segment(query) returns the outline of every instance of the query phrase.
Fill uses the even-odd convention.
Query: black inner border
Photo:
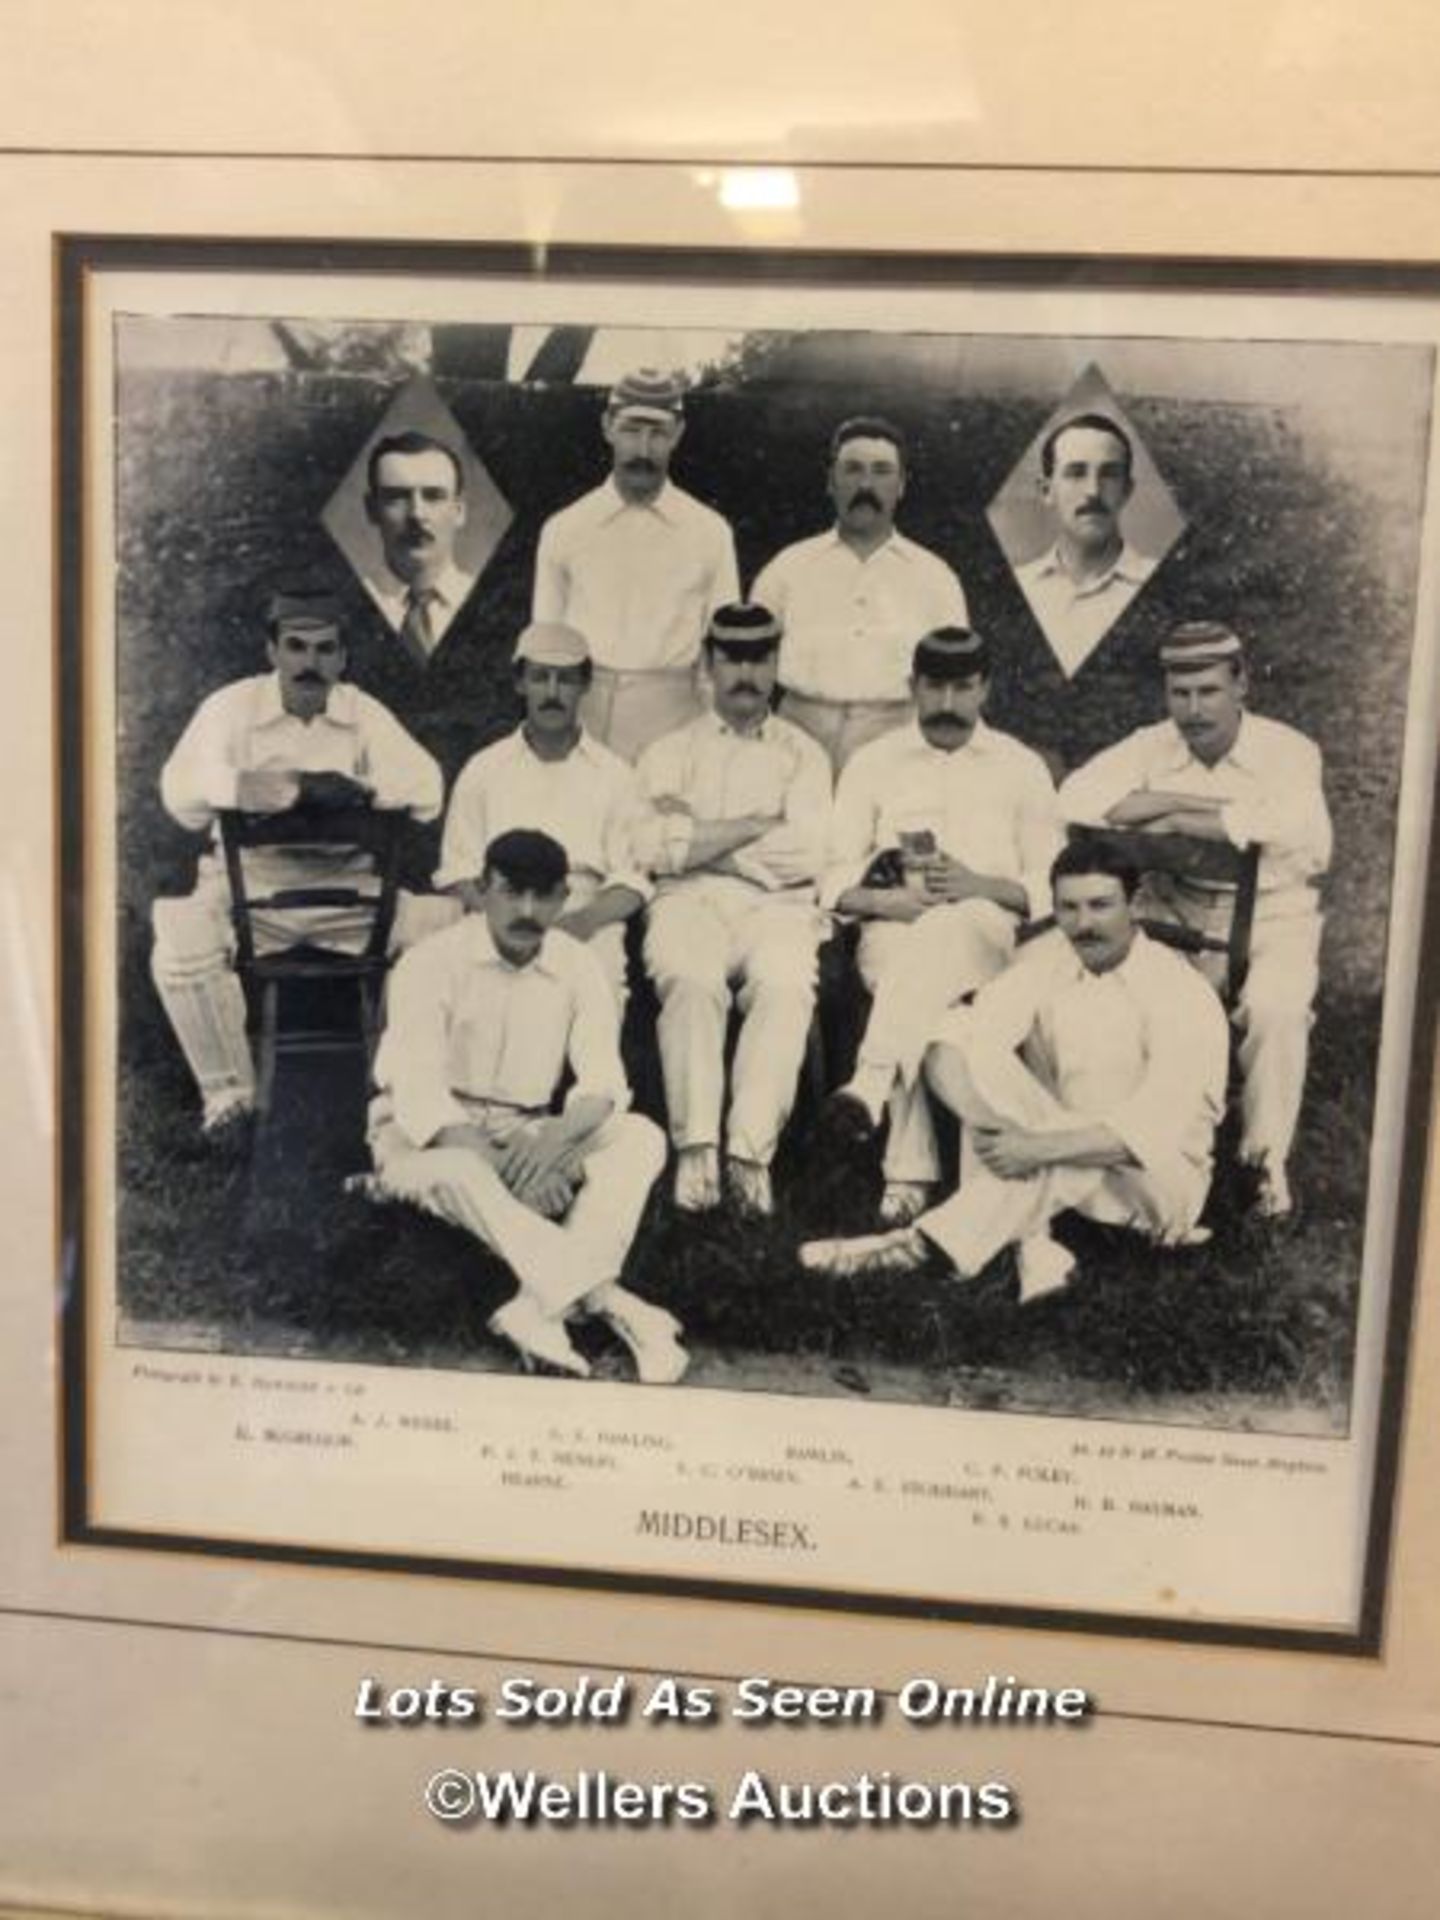
[[[1196,1643],[1376,1657],[1381,1649],[1399,1464],[1430,1116],[1429,1042],[1440,998],[1440,776],[1432,800],[1426,894],[1406,1094],[1390,1309],[1383,1356],[1374,1478],[1358,1620],[1354,1632],[1164,1620],[1097,1611],[943,1601],[744,1581],[615,1572],[158,1534],[101,1526],[91,1516],[86,1470],[90,1437],[85,1372],[87,1332],[85,1152],[90,1062],[85,1057],[85,992],[92,951],[86,929],[85,636],[83,481],[86,446],[84,339],[88,277],[99,272],[177,270],[450,274],[680,284],[793,284],[1238,291],[1301,299],[1316,293],[1432,297],[1440,292],[1440,263],[1111,258],[1083,255],[990,255],[441,242],[61,234],[55,236],[57,502],[55,519],[57,812],[61,837],[55,901],[59,975],[58,1247],[61,1308],[61,1542],[131,1550],[197,1553],[223,1558],[533,1584]]]

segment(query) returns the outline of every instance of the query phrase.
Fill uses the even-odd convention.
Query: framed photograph
[[[64,1537],[85,1544],[1369,1655],[1382,1643],[1425,1156],[1436,978],[1437,385],[1440,280],[1432,271],[942,256],[509,248],[74,236],[59,241],[63,1220],[73,1258],[64,1316]],[[683,1377],[642,1385],[631,1346],[598,1313],[567,1335],[589,1378],[522,1369],[503,1317],[515,1281],[482,1236],[378,1177],[362,983],[322,970],[244,995],[233,964],[247,909],[226,863],[216,802],[187,800],[177,766],[218,695],[276,669],[286,615],[312,595],[340,639],[334,670],[439,770],[447,805],[465,768],[521,725],[513,654],[522,631],[583,626],[573,549],[558,558],[556,520],[614,483],[617,408],[638,391],[677,423],[659,473],[669,493],[724,523],[736,571],[723,596],[694,569],[666,591],[695,605],[686,671],[723,601],[776,598],[782,722],[799,727],[808,693],[792,650],[807,613],[792,576],[849,512],[846,445],[883,455],[876,509],[905,568],[951,581],[934,615],[892,614],[890,682],[841,690],[844,708],[892,707],[875,737],[830,748],[840,776],[904,727],[922,635],[981,636],[984,727],[1041,765],[1057,833],[1087,824],[1084,779],[1138,740],[1180,764],[1239,760],[1259,799],[1225,833],[1261,851],[1244,917],[1232,881],[1184,880],[1224,921],[1213,954],[1178,949],[1146,1031],[1186,1055],[1193,982],[1208,970],[1222,1064],[1185,1218],[1096,1204],[1103,1164],[1039,1224],[957,1262],[937,1215],[991,1178],[916,1055],[904,1085],[934,1123],[916,1260],[904,1271],[801,1251],[875,1236],[891,1175],[880,1146],[840,1153],[825,1104],[862,1061],[883,988],[862,922],[806,871],[818,958],[795,1070],[780,1093],[766,1205],[676,1206],[676,1085],[656,1037],[669,988],[636,914],[622,951],[624,1062],[637,1113],[671,1138],[622,1268],[625,1287],[682,1329]],[[407,801],[394,892],[404,908],[441,909],[439,798]],[[928,872],[948,828],[882,792],[873,849]],[[387,506],[385,455],[440,464],[438,536],[420,506]],[[236,1031],[264,1110],[208,1129]],[[450,574],[418,616],[395,553],[442,541]],[[607,574],[607,592],[665,617],[641,548]],[[1187,646],[1228,733],[1214,756],[1184,698]],[[985,1023],[994,1003],[979,980],[954,984],[941,1011]],[[724,970],[741,1054],[754,1006],[737,959]],[[1017,1256],[1053,1219],[1051,1285]],[[854,581],[843,588],[859,632],[885,623]],[[1131,1043],[1120,1028],[1091,1063],[1103,1079]]]

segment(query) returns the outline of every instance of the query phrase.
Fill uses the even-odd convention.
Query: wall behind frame
[[[1163,1903],[1198,1920],[1247,1904],[1264,1915],[1415,1914],[1440,1785],[1440,1450],[1433,1404],[1411,1404],[1390,1630],[1383,1664],[1222,1653],[717,1609],[54,1551],[50,1435],[52,1349],[49,1119],[49,592],[43,528],[48,490],[49,233],[55,228],[608,239],[1067,249],[1084,233],[1133,249],[1417,256],[1432,248],[1440,197],[1434,181],[1174,183],[1137,178],[822,176],[804,180],[801,230],[732,218],[692,176],[583,171],[16,159],[4,159],[0,400],[8,432],[0,479],[0,559],[10,593],[11,677],[0,713],[0,922],[7,958],[0,1012],[0,1104],[10,1281],[0,1298],[0,1521],[7,1544],[0,1674],[7,1702],[0,1891],[132,1911],[395,1913],[420,1889],[431,1914],[475,1913],[480,1885],[515,1913],[598,1912],[631,1910],[643,1885],[668,1884],[693,1912],[955,1911],[959,1892],[979,1912],[1140,1915]],[[1018,1830],[992,1835],[568,1835],[442,1835],[418,1809],[418,1780],[454,1750],[362,1734],[348,1719],[356,1678],[371,1669],[424,1680],[433,1667],[486,1681],[480,1648],[569,1655],[580,1662],[878,1679],[934,1668],[959,1679],[994,1667],[1092,1687],[1108,1712],[1088,1733],[938,1744],[912,1735],[726,1734],[560,1736],[467,1748],[465,1764],[605,1765],[618,1773],[722,1778],[747,1765],[820,1778],[890,1764],[913,1774],[1011,1775],[1028,1807]],[[426,116],[375,70],[365,96],[348,43],[326,85],[308,17],[267,36],[263,10],[203,9],[187,21],[187,60],[212,74],[209,95],[177,85],[176,48],[155,42],[164,9],[127,9],[128,72],[116,69],[98,9],[74,9],[70,49],[51,41],[45,86],[13,79],[9,126],[66,138],[201,131],[232,134],[243,98],[264,132],[324,129],[369,147],[421,131]],[[1436,133],[1409,112],[1423,63],[1415,9],[1399,6],[1357,61],[1350,9],[1330,9],[1308,39],[1284,6],[1230,34],[1224,13],[1207,17],[1213,43],[1245,52],[1262,99],[1185,84],[1163,110],[1148,85],[1166,72],[1145,33],[1133,41],[1151,111],[1111,116],[1104,138],[1066,116],[1076,70],[1047,90],[1026,48],[1010,48],[1010,73],[1029,72],[1034,110],[1004,134],[981,87],[972,145],[1051,135],[1104,155],[1225,159],[1239,147],[1282,163],[1316,161],[1324,115],[1271,73],[1275,47],[1308,44],[1313,89],[1333,74],[1349,164],[1426,165]],[[343,1612],[347,1638],[453,1649],[440,1658],[32,1618],[37,1609],[325,1634]],[[867,90],[857,49],[848,97],[903,128],[937,105],[929,76],[889,64]],[[636,121],[663,145],[696,75],[670,52]],[[629,93],[588,85],[575,129],[596,148],[631,114]],[[493,97],[505,133],[522,117],[495,48],[471,113],[438,126],[474,130]],[[610,26],[552,6],[538,24],[578,62]],[[1440,1350],[1432,1288],[1421,1287],[1414,1377],[1434,1380]],[[724,141],[738,21],[701,130]],[[1369,1741],[1218,1727],[1215,1720],[1371,1733]],[[918,30],[903,8],[894,32],[913,61]]]

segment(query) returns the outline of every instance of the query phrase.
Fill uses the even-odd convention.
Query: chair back
[[[1161,943],[1189,953],[1211,952],[1226,955],[1226,974],[1222,997],[1231,1007],[1239,999],[1248,971],[1258,883],[1260,848],[1255,842],[1239,848],[1226,841],[1176,833],[1075,825],[1068,830],[1071,844],[1103,844],[1127,859],[1143,874],[1163,874],[1213,892],[1216,898],[1232,895],[1228,931],[1224,936],[1142,915],[1141,923],[1148,935]]]
[[[243,973],[253,971],[257,964],[253,920],[255,911],[374,905],[368,940],[358,958],[373,965],[384,966],[396,911],[402,831],[409,814],[400,809],[330,808],[300,805],[277,813],[248,813],[229,809],[219,812],[221,841],[230,889],[238,962]],[[244,853],[249,849],[318,846],[338,851],[347,849],[368,854],[379,889],[368,890],[341,878],[337,883],[274,888],[267,892],[256,892],[245,869]]]

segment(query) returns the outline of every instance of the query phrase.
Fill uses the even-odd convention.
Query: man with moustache
[[[578,714],[593,673],[585,636],[560,624],[532,624],[521,633],[514,650],[515,684],[526,714],[518,730],[474,755],[459,775],[448,806],[435,887],[458,893],[471,908],[478,903],[474,881],[486,846],[500,833],[522,825],[547,832],[565,848],[569,863],[569,896],[558,927],[591,947],[609,982],[618,1011],[624,1005],[626,964],[623,927],[654,891],[640,863],[637,842],[645,810],[634,770],[587,733]]]
[[[215,818],[222,809],[269,814],[300,806],[405,809],[419,822],[438,818],[442,797],[441,771],[380,703],[341,679],[347,662],[337,606],[328,594],[297,587],[272,594],[266,611],[268,671],[212,692],[196,712],[161,772],[161,796],[166,809],[183,828],[213,833],[189,896],[154,902],[152,974],[161,1001],[201,1094],[204,1133],[217,1138],[253,1112],[256,1093],[243,990],[233,968],[232,904]],[[372,872],[367,854],[315,844],[258,848],[245,855],[247,876],[259,893],[328,885],[349,887]],[[357,953],[370,935],[372,914],[355,908],[305,907],[253,916],[258,950],[272,953],[300,943]],[[401,893],[393,941],[400,946],[433,926],[433,904]]]
[[[1123,536],[1122,514],[1134,490],[1132,445],[1128,434],[1110,417],[1092,411],[1063,420],[1044,437],[1040,458],[1040,492],[1049,507],[1056,536],[1051,548],[1016,570],[1016,578],[1068,679],[1074,675],[1153,573],[1157,561],[1136,551]]]
[[[1179,833],[1261,848],[1249,968],[1233,1017],[1240,1034],[1242,1160],[1255,1171],[1255,1209],[1261,1218],[1282,1219],[1293,1211],[1288,1164],[1303,1095],[1322,926],[1318,884],[1331,859],[1332,831],[1323,791],[1321,753],[1314,743],[1292,726],[1249,712],[1245,651],[1239,636],[1223,623],[1197,620],[1173,628],[1159,650],[1168,719],[1134,732],[1081,767],[1062,784],[1059,799],[1065,819],[1079,823]],[[1227,935],[1235,901],[1233,888],[1157,873],[1146,881],[1145,913],[1222,937]],[[1224,956],[1200,953],[1195,963],[1213,972]]]
[[[566,851],[546,833],[514,828],[495,837],[484,851],[475,879],[475,910],[406,953],[390,978],[385,1031],[376,1059],[368,1135],[376,1173],[358,1183],[372,1198],[406,1200],[473,1235],[509,1266],[519,1290],[490,1317],[490,1328],[514,1345],[523,1360],[583,1378],[591,1369],[565,1330],[570,1315],[599,1316],[631,1351],[641,1382],[666,1385],[680,1379],[687,1363],[674,1318],[621,1286],[620,1278],[646,1202],[664,1163],[664,1137],[654,1123],[627,1111],[630,1097],[620,1059],[612,996],[589,947],[558,929],[568,896]],[[555,1100],[568,1072],[571,1084],[558,1111]]]
[[[895,515],[906,489],[906,450],[900,430],[882,418],[858,415],[839,424],[830,441],[827,488],[836,516],[832,529],[789,545],[771,559],[756,578],[751,597],[774,610],[784,627],[779,666],[783,715],[812,734],[829,753],[837,775],[860,746],[906,721],[912,713],[909,679],[913,649],[919,636],[941,627],[965,627],[968,617],[962,584],[947,564],[896,530]]]
[[[622,378],[611,392],[601,428],[613,459],[609,479],[547,520],[537,550],[532,616],[537,623],[564,623],[586,634],[595,667],[582,712],[589,733],[632,763],[651,742],[699,712],[696,670],[707,619],[718,606],[737,598],[738,582],[733,535],[720,515],[677,487],[667,476],[684,431],[682,382],[677,376],[643,368]]]
[[[638,763],[641,786],[656,813],[650,860],[658,880],[644,944],[645,962],[660,1001],[658,1033],[670,1134],[678,1152],[673,1195],[680,1210],[701,1212],[720,1204],[725,1039],[733,989],[742,1017],[731,1073],[731,1095],[725,1131],[730,1193],[741,1210],[765,1216],[773,1209],[770,1163],[793,1102],[814,1003],[817,948],[827,924],[816,905],[815,882],[823,864],[832,801],[829,762],[811,737],[771,712],[780,628],[768,608],[744,603],[720,607],[708,626],[705,649],[714,708],[654,743]]]
[[[888,1225],[908,1221],[928,1205],[940,1171],[929,1103],[919,1074],[924,1050],[947,1009],[1005,969],[1024,920],[1049,909],[1048,871],[1062,840],[1053,784],[1041,758],[1017,740],[988,726],[982,716],[990,691],[991,651],[983,636],[965,628],[943,627],[925,636],[914,649],[911,679],[915,718],[857,751],[838,781],[830,865],[821,888],[821,903],[862,922],[858,958],[861,975],[874,998],[853,1078],[827,1103],[830,1122],[853,1138],[870,1138],[889,1111],[881,1217]]]
[[[1050,868],[1056,929],[1027,945],[1010,968],[982,989],[972,1006],[948,1014],[925,1060],[932,1091],[964,1122],[966,1151],[959,1190],[910,1225],[885,1234],[807,1243],[799,1253],[803,1267],[836,1276],[916,1270],[940,1255],[959,1279],[977,1277],[1006,1246],[1016,1247],[1022,1302],[1064,1287],[1073,1271],[1073,1255],[1050,1235],[1052,1219],[1069,1208],[1108,1224],[1128,1226],[1163,1244],[1185,1245],[1207,1237],[1197,1223],[1209,1190],[1215,1131],[1223,1112],[1228,1050],[1224,1014],[1212,989],[1179,955],[1146,939],[1133,907],[1139,874],[1103,844],[1065,847]]]
[[[381,438],[371,450],[367,463],[366,516],[380,535],[384,563],[362,575],[366,589],[416,666],[424,667],[474,586],[475,578],[458,564],[455,553],[456,538],[466,519],[464,465],[454,448],[427,434],[412,430]]]

